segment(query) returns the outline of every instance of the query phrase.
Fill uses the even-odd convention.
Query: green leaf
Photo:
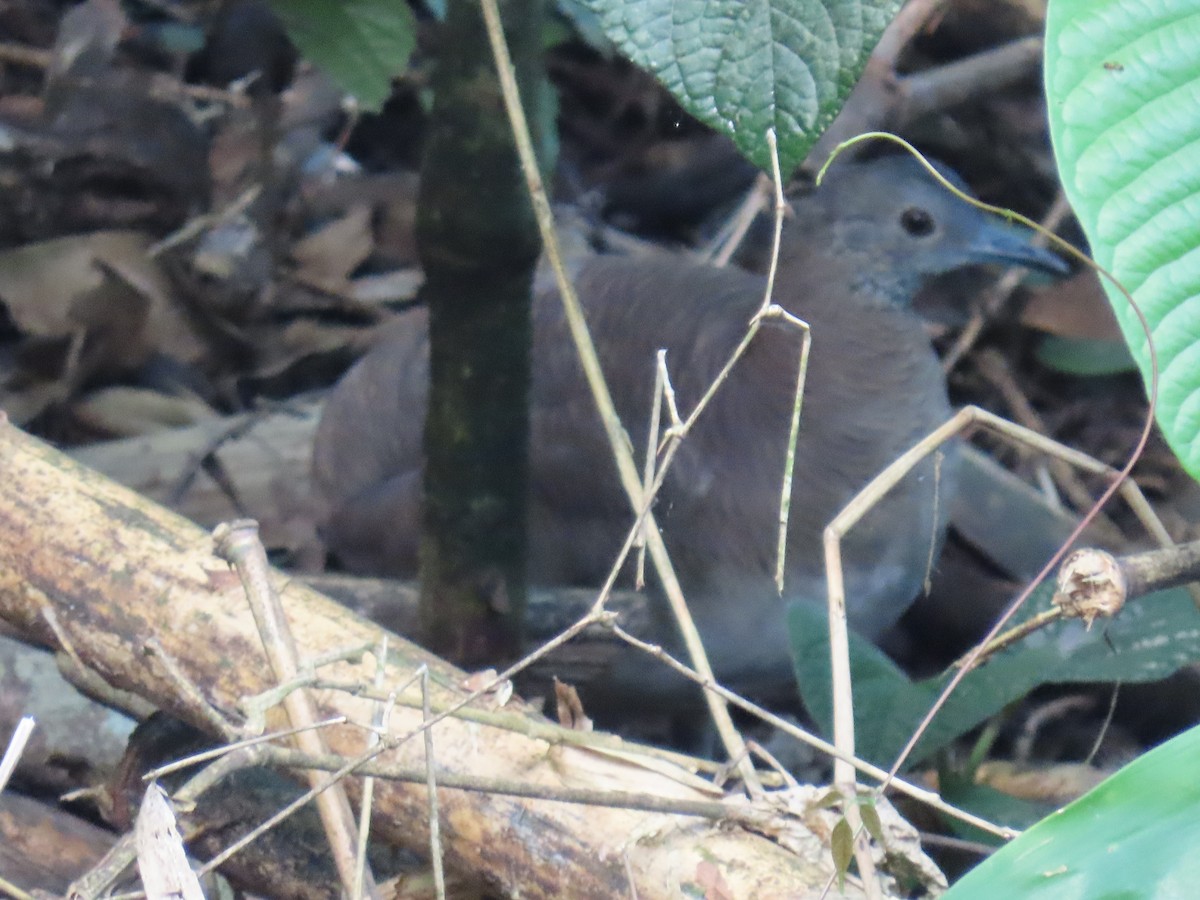
[[[1127,372],[1135,367],[1125,342],[1113,340],[1100,340],[1062,337],[1057,335],[1044,335],[1037,345],[1035,352],[1038,360],[1045,365],[1059,372],[1081,376],[1102,376]]]
[[[365,110],[378,110],[389,96],[391,79],[405,69],[415,44],[416,23],[408,4],[395,0],[270,0],[271,7],[282,21],[289,36],[306,58],[329,74],[340,87],[355,96]]]
[[[691,115],[731,137],[753,162],[769,172],[770,158],[765,135],[770,127],[776,132],[782,169],[787,174],[802,162],[813,143],[839,111],[886,26],[902,4],[897,0],[580,0],[596,13],[607,36],[635,63],[653,72]]]
[[[1055,683],[1159,680],[1200,658],[1200,619],[1187,591],[1171,589],[1130,603],[1115,620],[1097,623],[1089,632],[1079,621],[1060,621],[1034,634],[965,677],[915,749],[913,761],[920,760],[1042,684]],[[892,762],[951,676],[947,675],[912,683],[879,649],[851,633],[851,661],[858,754],[883,767]],[[829,670],[828,630],[823,611],[806,604],[794,604],[788,615],[795,670],[806,707],[829,734],[832,717]],[[1036,592],[1016,620],[1020,621],[1049,604],[1048,587]]]
[[[948,900],[965,900],[1063,898],[1185,898],[1194,896],[1200,880],[1200,817],[1195,814],[1200,805],[1200,728],[1194,728],[1131,762],[1078,800],[1034,826],[965,876],[944,897]]]
[[[859,807],[860,814],[864,828],[873,840],[881,844],[884,842],[884,835],[882,823],[878,812],[874,805],[870,803],[864,803]]]
[[[839,888],[844,884],[844,880],[853,857],[853,831],[844,816],[836,824],[831,834],[831,847],[832,855],[839,882]]]
[[[1095,259],[1125,284],[1146,316],[1157,348],[1161,377],[1158,420],[1169,443],[1192,476],[1200,475],[1200,188],[1200,20],[1194,0],[1054,0],[1049,5],[1045,46],[1045,74],[1052,139],[1064,188],[1088,236]],[[1106,283],[1119,323],[1144,378],[1149,380],[1150,360],[1146,338],[1128,301]]]

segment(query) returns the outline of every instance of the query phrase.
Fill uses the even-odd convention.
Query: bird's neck
[[[852,253],[840,248],[835,251],[829,247],[827,235],[810,232],[806,237],[797,236],[781,245],[779,269],[781,279],[794,273],[817,296],[824,294],[823,284],[836,287],[828,295],[842,298],[853,297],[855,306],[862,310],[911,310],[912,299],[924,282],[923,276],[915,272],[904,272],[889,258],[861,253]]]
[[[911,310],[912,300],[922,284],[923,278],[918,275],[903,275],[893,270],[877,266],[864,265],[851,273],[848,282],[856,297],[866,305],[878,308],[901,310]]]
[[[859,240],[851,228],[835,228],[822,216],[801,215],[788,225],[780,245],[779,256],[780,281],[795,277],[797,282],[808,283],[819,294],[824,283],[836,286],[836,296],[853,296],[857,306],[907,311],[925,278],[910,266],[898,265],[894,259]]]

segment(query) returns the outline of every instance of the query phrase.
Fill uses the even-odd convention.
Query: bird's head
[[[799,253],[804,257],[813,252],[841,261],[843,271],[883,302],[906,305],[925,278],[975,264],[1020,265],[1062,275],[1068,268],[1058,256],[1031,243],[1033,232],[968,204],[944,188],[913,158],[904,154],[863,163],[831,167],[823,183],[798,205],[794,234],[804,247]],[[938,170],[961,191],[969,192],[960,176],[948,167],[937,165]]]

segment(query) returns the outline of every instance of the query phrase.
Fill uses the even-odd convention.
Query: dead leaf
[[[556,676],[554,684],[557,718],[560,725],[577,731],[591,732],[594,726],[592,720],[585,714],[582,702],[575,687],[559,680]]]
[[[343,352],[346,348],[356,346],[354,336],[362,333],[371,334],[370,330],[323,322],[315,319],[307,318],[295,320],[282,328],[272,324],[270,328],[252,329],[254,343],[258,350],[258,358],[254,374],[260,378],[279,377],[302,360],[326,354]]]
[[[1067,338],[1120,341],[1122,336],[1110,304],[1095,272],[1086,268],[1068,280],[1030,290],[1029,297],[1020,317],[1021,323],[1030,328]]]
[[[187,364],[199,360],[205,350],[182,310],[175,304],[167,277],[147,252],[151,242],[147,235],[133,231],[103,231],[42,241],[0,253],[0,298],[19,329],[29,335],[45,337],[69,337],[83,328],[116,327],[126,362],[144,348],[152,348]]]
[[[463,680],[460,685],[463,690],[473,693],[481,689],[493,681],[498,674],[497,670],[490,668],[468,674]]]
[[[1000,760],[993,760],[980,765],[976,772],[975,781],[980,784],[985,784],[1007,795],[1030,801],[1062,805],[1072,801],[1093,788],[1111,773],[1090,765],[1079,763],[1063,763],[1047,765],[1026,765]]]
[[[370,254],[375,244],[371,229],[371,209],[364,203],[349,208],[345,214],[299,240],[292,247],[291,256],[299,266],[298,277],[313,283],[329,285],[345,284],[352,273]]]
[[[0,409],[15,425],[24,426],[51,406],[66,400],[70,393],[67,384],[60,378],[51,378],[32,376],[27,373],[20,377],[13,377],[11,373],[6,373],[0,381]]]
[[[368,304],[396,303],[413,299],[424,282],[424,272],[420,269],[414,267],[354,278],[350,284],[349,293],[358,302]]]
[[[258,129],[258,120],[250,110],[231,110],[220,121],[210,146],[208,157],[212,183],[212,209],[219,210],[235,204],[241,194],[254,183],[261,154],[261,139]]]
[[[197,424],[218,418],[216,412],[199,398],[191,395],[175,396],[148,389],[121,386],[101,389],[91,392],[72,405],[72,411],[76,418],[93,430],[115,437],[134,437]]]

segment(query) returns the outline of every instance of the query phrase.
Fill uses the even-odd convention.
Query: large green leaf
[[[391,79],[405,69],[415,44],[415,21],[409,6],[399,0],[270,0],[272,8],[282,21],[289,36],[303,55],[326,72],[345,90],[354,95],[365,110],[377,110],[389,96]]]
[[[1049,7],[1045,48],[1045,73],[1052,138],[1064,187],[1086,231],[1095,259],[1125,283],[1149,321],[1158,355],[1161,378],[1158,420],[1172,447],[1193,476],[1200,474],[1200,9],[1195,0],[1052,0]],[[1151,371],[1146,338],[1126,300],[1106,284],[1123,331],[1144,377]]]
[[[1130,603],[1114,621],[1097,623],[1089,632],[1079,621],[1061,621],[1040,631],[966,676],[915,748],[914,761],[928,755],[1041,684],[1054,683],[1159,680],[1200,658],[1200,618],[1187,591],[1173,589]],[[949,675],[913,682],[874,646],[852,634],[851,657],[857,748],[861,756],[883,766],[891,763],[948,681]],[[799,604],[791,610],[789,622],[797,675],[806,707],[828,732],[832,720],[829,669],[828,630],[823,610]],[[1030,599],[1017,621],[1046,606],[1050,589],[1043,587]]]
[[[653,72],[691,114],[712,127],[731,136],[746,155],[767,171],[771,162],[764,134],[770,127],[776,130],[782,167],[786,174],[802,162],[812,144],[836,115],[888,23],[902,4],[899,0],[581,0],[597,14],[608,37],[635,63]]]
[[[1085,898],[1089,900],[1130,900],[1134,898],[1193,898],[1200,890],[1200,814],[1200,728],[1194,728],[1138,758],[1079,799],[1030,828],[959,881],[944,897],[948,900],[984,900]]]

